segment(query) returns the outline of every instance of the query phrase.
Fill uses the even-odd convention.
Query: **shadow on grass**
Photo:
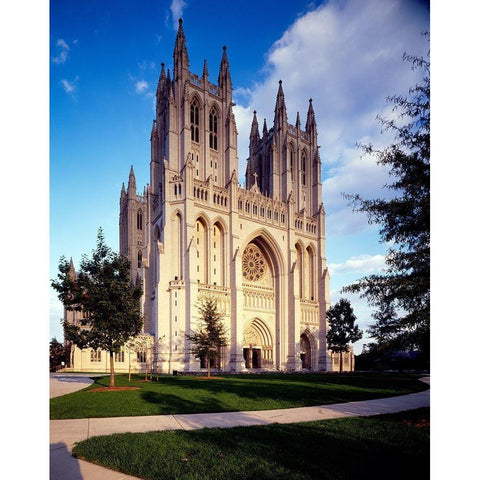
[[[249,410],[251,411],[324,405],[395,396],[417,391],[428,389],[428,385],[421,383],[414,376],[366,374],[340,375],[318,374],[270,374],[266,375],[224,375],[222,380],[203,380],[193,376],[160,376],[158,381],[144,382],[144,376],[132,375],[132,381],[128,382],[128,375],[116,375],[114,385],[140,387],[137,391],[109,392],[100,395],[87,394],[92,388],[109,387],[109,376],[93,378],[93,383],[86,389],[51,401],[51,418],[77,418],[198,413],[205,413]]]
[[[175,414],[185,411],[191,413],[214,412],[222,411],[222,403],[213,397],[202,398],[196,397],[192,400],[190,400],[179,395],[175,395],[161,392],[157,392],[150,390],[144,390],[140,395],[143,400],[158,407],[158,413],[165,414]]]
[[[429,433],[404,422],[402,416],[389,415],[384,418],[356,418],[283,425],[276,424],[258,427],[240,427],[229,429],[207,429],[191,431],[155,432],[144,434],[125,434],[112,437],[97,437],[79,445],[76,450],[90,459],[103,462],[118,461],[118,455],[112,455],[112,451],[127,452],[127,456],[118,467],[123,472],[149,479],[163,478],[206,479],[228,478],[233,480],[258,479],[274,480],[327,479],[335,480],[419,479],[429,478]],[[153,452],[157,455],[150,457],[143,452]]]
[[[262,401],[280,402],[292,406],[307,406],[361,400],[400,395],[427,389],[429,388],[411,376],[391,376],[375,374],[344,375],[320,374],[295,374],[285,375],[239,375],[225,376],[225,380],[200,380],[194,377],[163,378],[164,385],[174,385],[179,388],[193,392],[204,391],[216,396],[223,394],[233,395],[239,398],[250,400],[255,403]]]

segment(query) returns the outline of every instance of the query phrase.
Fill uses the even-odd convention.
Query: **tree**
[[[216,300],[209,298],[202,300],[198,306],[200,317],[199,329],[185,336],[192,344],[191,351],[196,358],[200,359],[204,358],[207,362],[208,376],[210,378],[210,363],[211,359],[219,358],[221,347],[227,346],[227,337],[225,327],[222,322],[223,318],[223,314],[218,309]]]
[[[353,308],[348,300],[341,298],[338,302],[327,311],[327,317],[330,327],[326,336],[328,348],[332,351],[340,354],[340,374],[343,370],[343,352],[348,352],[350,344],[362,339],[363,333],[355,323],[356,317],[353,312]]]
[[[86,317],[80,325],[74,325],[63,319],[63,325],[66,339],[71,341],[81,348],[103,349],[110,353],[110,387],[114,387],[114,353],[119,352],[122,346],[132,337],[140,333],[143,325],[143,318],[140,311],[141,286],[132,284],[130,277],[130,263],[126,258],[112,251],[105,243],[102,229],[98,230],[97,245],[90,258],[83,254],[78,276],[76,278],[72,273],[70,265],[64,257],[60,258],[58,280],[52,280],[51,285],[58,293],[58,297],[68,310],[83,311]]]
[[[155,338],[151,335],[143,333],[129,339],[127,343],[129,350],[129,355],[131,349],[138,353],[144,353],[145,357],[145,382],[147,379],[148,372],[147,363],[147,359],[148,349],[155,345]],[[131,378],[130,369],[130,357],[129,360],[129,383]]]
[[[66,352],[63,344],[57,341],[56,337],[51,339],[49,347],[49,354],[50,370],[53,371],[57,366],[61,365],[61,363],[66,361]]]
[[[362,146],[364,152],[376,156],[377,164],[389,167],[392,182],[385,187],[394,193],[393,198],[364,199],[357,195],[344,195],[351,201],[354,211],[366,213],[370,224],[380,224],[380,242],[392,244],[386,257],[386,268],[383,273],[367,276],[344,288],[343,292],[358,293],[377,309],[373,315],[375,322],[368,330],[369,335],[385,348],[394,349],[420,349],[428,358],[430,347],[430,136],[430,65],[428,60],[404,54],[404,59],[412,63],[412,69],[421,69],[423,76],[422,81],[410,89],[407,96],[393,96],[386,99],[393,104],[393,111],[398,113],[397,119],[391,120],[378,116],[383,129],[395,133],[394,143],[385,149],[379,150],[370,145]]]

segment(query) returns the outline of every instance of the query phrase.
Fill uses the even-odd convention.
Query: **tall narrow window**
[[[302,185],[306,185],[306,159],[305,154],[306,153],[302,152],[301,161],[301,177]]]
[[[142,253],[143,252],[139,251],[137,257],[137,267],[140,268],[142,267]]]
[[[257,181],[258,183],[258,187],[263,194],[263,159],[261,155],[260,154],[258,161],[258,177]]]
[[[293,181],[294,177],[294,158],[293,147],[290,148],[289,155],[290,159],[289,159],[291,178]]]
[[[141,211],[138,211],[137,214],[137,229],[142,230],[143,226],[143,216]]]
[[[114,358],[114,362],[124,362],[124,348],[123,346],[119,352],[115,352]]]
[[[218,148],[217,139],[217,132],[218,134],[217,125],[217,115],[215,111],[212,111],[209,115],[209,132],[210,130],[209,139],[209,147],[215,150],[219,149]]]
[[[101,351],[100,349],[94,350],[95,349],[91,349],[90,354],[90,361],[93,362],[101,362]]]
[[[194,102],[191,106],[190,111],[191,133],[191,140],[197,142],[198,144],[199,140],[199,109],[198,104],[195,100]]]

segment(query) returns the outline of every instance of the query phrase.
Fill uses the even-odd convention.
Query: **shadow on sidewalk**
[[[67,449],[67,445],[62,442],[60,443],[56,443],[50,444],[50,480],[83,480],[83,476],[81,474],[78,460],[73,457]]]

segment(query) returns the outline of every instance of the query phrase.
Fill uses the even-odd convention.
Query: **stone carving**
[[[253,345],[257,346],[261,345],[261,340],[259,336],[257,331],[251,326],[245,330],[244,335],[244,345]]]
[[[249,244],[246,248],[243,255],[242,260],[242,272],[245,279],[251,282],[255,282],[261,280],[264,276],[267,268],[267,264],[265,259],[262,253],[258,247],[253,244]]]

